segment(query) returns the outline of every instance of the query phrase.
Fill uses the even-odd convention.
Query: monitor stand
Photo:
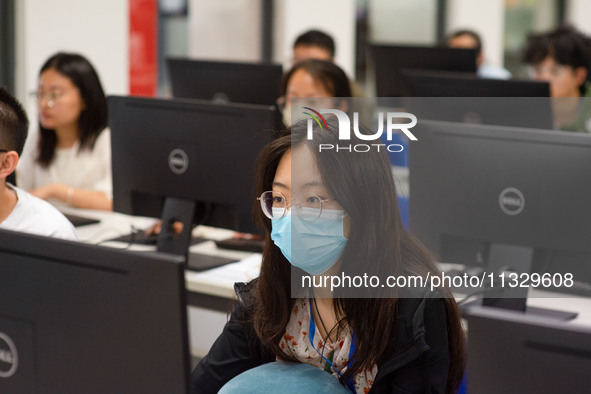
[[[495,297],[484,297],[481,304],[486,307],[492,307],[510,310],[523,313],[527,315],[543,317],[558,320],[569,320],[576,317],[577,313],[530,307],[526,307],[527,295],[531,282],[525,282],[525,278],[517,277],[517,287],[509,287],[509,282],[515,282],[514,278],[507,277],[502,288],[500,275],[507,275],[511,273],[516,273],[519,275],[523,273],[531,274],[531,272],[534,249],[530,247],[493,243],[490,248],[488,263],[488,271],[494,274],[493,285],[498,288],[503,295],[503,298]],[[522,287],[520,286],[523,280],[527,286]]]
[[[196,207],[196,202],[173,197],[166,197],[161,217],[162,221],[161,230],[157,240],[157,250],[161,252],[179,255],[187,257],[191,239],[193,218]],[[176,233],[173,228],[175,222],[182,222],[182,232]]]
[[[236,259],[189,252],[189,247],[191,242],[193,222],[195,211],[197,206],[196,202],[173,197],[166,197],[162,213],[162,224],[160,233],[157,239],[157,251],[167,253],[185,256],[187,269],[195,271],[202,271],[225,265],[236,261]],[[174,225],[176,221],[182,223],[182,230],[179,234],[174,231]]]

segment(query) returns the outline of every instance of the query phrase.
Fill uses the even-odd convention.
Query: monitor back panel
[[[277,99],[280,95],[280,86],[283,66],[275,64],[264,64],[208,61],[176,58],[168,58],[167,61],[173,96],[180,98],[188,98],[208,100],[219,102],[229,102],[268,105],[275,105]]]
[[[1,231],[0,236],[0,355],[0,393],[34,393],[183,392],[187,390],[189,365],[183,261],[180,257],[144,255],[65,241]]]

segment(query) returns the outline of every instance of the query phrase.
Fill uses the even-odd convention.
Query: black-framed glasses
[[[291,199],[291,204],[288,205],[288,199],[282,193],[275,191],[267,191],[262,193],[260,197],[256,199],[260,201],[261,208],[265,216],[273,220],[279,219],[285,216],[290,208],[295,207],[296,211],[300,218],[306,221],[316,221],[321,215],[324,204],[330,201],[334,201],[334,199],[323,199],[313,192],[305,193],[298,201],[294,198]]]

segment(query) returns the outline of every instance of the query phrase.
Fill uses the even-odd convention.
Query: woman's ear
[[[0,153],[0,179],[6,179],[10,174],[14,172],[18,163],[19,157],[18,153],[15,151],[7,151],[9,152]]]

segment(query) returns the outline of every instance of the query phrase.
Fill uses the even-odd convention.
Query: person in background
[[[64,204],[78,208],[112,210],[112,182],[110,132],[107,127],[107,101],[97,73],[88,60],[79,54],[65,53],[57,53],[49,58],[42,67],[39,75],[38,88],[34,95],[38,103],[39,131],[27,145],[23,158],[17,170],[17,178],[20,186],[34,195],[57,205]]]
[[[343,101],[335,102],[334,98],[344,98],[351,97],[351,90],[349,81],[344,71],[332,62],[315,59],[311,58],[297,63],[283,76],[281,84],[281,96],[278,100],[278,106],[282,113],[284,124],[289,127],[292,123],[292,99],[307,99],[299,102],[301,108],[303,101],[308,107],[331,108],[342,109],[347,110],[346,105]],[[301,116],[298,110],[297,116]]]
[[[474,30],[462,29],[451,33],[447,36],[446,43],[448,47],[457,48],[476,49],[477,53],[476,63],[477,67],[477,75],[482,78],[503,79],[510,79],[512,75],[509,71],[501,67],[488,63],[484,55],[483,50],[482,41],[480,37]]]
[[[303,33],[296,38],[293,47],[293,53],[292,64],[311,58],[333,62],[335,57],[335,44],[333,38],[326,33],[318,30],[310,30]]]
[[[553,100],[553,112],[556,127],[566,131],[591,132],[591,85],[589,72],[591,65],[591,39],[570,26],[561,26],[551,31],[530,35],[523,51],[523,60],[528,65],[530,77],[535,80],[546,81],[550,83],[550,96],[557,99]]]
[[[296,123],[283,135],[268,144],[259,157],[257,190],[259,194],[257,216],[266,233],[260,276],[251,283],[235,285],[238,301],[222,333],[192,373],[192,391],[198,393],[269,392],[296,393],[456,393],[464,368],[464,336],[456,303],[447,289],[430,290],[420,286],[406,289],[356,288],[347,287],[334,289],[315,284],[305,288],[301,279],[305,277],[324,278],[373,274],[381,277],[415,275],[422,277],[439,274],[434,257],[419,241],[404,229],[397,206],[395,185],[385,150],[373,149],[361,153],[345,150],[319,151],[319,147],[343,143],[339,138],[340,126],[335,116],[327,116],[323,127],[312,121],[313,140],[308,138],[308,122],[304,120]],[[351,138],[347,143],[356,144],[364,142],[350,130]]]
[[[309,30],[298,36],[294,42],[293,49],[292,66],[299,62],[310,59],[316,59],[334,63],[335,61],[336,48],[334,40],[329,34],[318,30]],[[354,97],[364,97],[363,89],[357,82],[350,80],[350,85],[351,95]]]
[[[77,236],[73,226],[58,210],[48,203],[7,182],[6,178],[13,173],[19,161],[19,157],[22,152],[27,137],[29,124],[27,116],[20,103],[4,88],[0,88],[0,229],[24,232],[45,236],[49,236],[71,240],[77,240]]]

